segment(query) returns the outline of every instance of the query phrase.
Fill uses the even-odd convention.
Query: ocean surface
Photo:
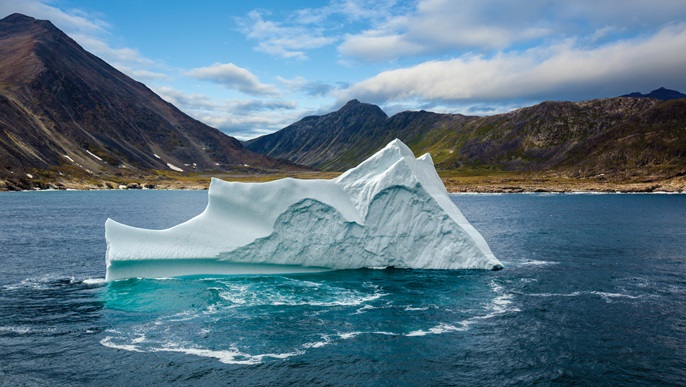
[[[453,200],[486,240],[506,268],[501,271],[440,271],[379,269],[339,271],[314,274],[134,279],[105,283],[105,255],[104,224],[107,217],[139,227],[166,228],[202,212],[208,199],[206,191],[0,192],[0,385],[516,385],[526,384],[639,385],[686,385],[686,195],[557,194],[453,195]]]

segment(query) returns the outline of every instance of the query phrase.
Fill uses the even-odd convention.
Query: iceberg
[[[399,140],[394,140],[381,150],[354,168],[331,180],[304,180],[289,178],[263,183],[228,182],[213,178],[210,185],[208,205],[201,214],[185,222],[165,230],[150,230],[128,226],[110,219],[106,220],[106,281],[135,277],[168,277],[189,275],[292,273],[376,267],[387,267],[425,269],[482,269],[497,270],[503,267],[479,232],[470,224],[451,200],[437,173],[429,153],[416,158],[410,149]]]

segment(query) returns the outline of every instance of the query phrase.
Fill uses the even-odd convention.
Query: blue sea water
[[[139,227],[166,228],[200,213],[206,205],[206,192],[196,191],[0,192],[0,385],[450,385],[591,384],[686,385],[686,195],[556,194],[452,195],[453,199],[506,266],[503,271],[351,270],[315,274],[135,279],[104,283],[104,223],[107,217]]]

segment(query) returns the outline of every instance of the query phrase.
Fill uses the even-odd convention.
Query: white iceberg
[[[435,169],[429,153],[416,159],[410,149],[397,139],[358,166],[331,180],[301,180],[289,178],[265,183],[227,182],[213,178],[209,190],[209,202],[204,212],[186,222],[165,230],[150,230],[126,226],[110,219],[106,221],[107,252],[106,256],[107,280],[136,277],[167,277],[184,275],[227,274],[290,273],[392,266],[398,268],[444,269],[501,269],[502,265],[478,231],[469,223],[451,200]]]

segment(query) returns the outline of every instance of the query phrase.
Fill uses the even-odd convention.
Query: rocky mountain
[[[629,94],[623,95],[623,97],[642,98],[653,98],[661,100],[670,100],[675,99],[686,98],[686,94],[681,93],[681,92],[660,87],[659,89],[654,90],[647,94],[645,94],[638,92],[633,92]]]
[[[438,169],[467,171],[482,170],[557,172],[570,176],[594,176],[602,174],[624,178],[641,175],[673,176],[686,173],[686,99],[663,101],[652,98],[619,97],[579,102],[546,102],[504,114],[482,117],[424,112],[403,112],[387,118],[376,106],[352,101],[336,112],[318,117],[308,117],[278,132],[247,142],[248,149],[329,170],[344,170],[364,159],[394,138],[398,138],[410,146],[416,154],[431,152]]]
[[[226,171],[250,165],[255,168],[282,168],[290,165],[250,151],[237,140],[188,116],[162,99],[141,83],[137,82],[88,52],[48,21],[37,20],[20,14],[14,14],[0,20],[0,178],[51,171],[63,174],[110,175],[130,171],[170,170],[181,171]]]
[[[630,177],[637,175],[647,175],[672,176],[686,171],[686,99],[667,101],[639,98],[624,98],[620,97],[579,102],[548,102],[504,114],[476,119],[449,137],[441,145],[445,147],[452,145],[452,153],[440,161],[440,166],[447,169],[463,167],[472,168],[486,167],[512,171],[559,171],[575,177],[586,177],[604,174],[609,176]]]
[[[375,144],[367,144],[365,139],[372,138],[376,139],[382,135],[381,131],[388,117],[378,106],[362,103],[353,99],[338,111],[321,116],[313,116],[307,117],[275,133],[246,142],[247,148],[256,152],[325,170],[336,170],[347,166],[356,165],[355,161],[364,159],[376,151]]]
[[[322,116],[313,116],[307,117],[277,132],[248,141],[245,146],[250,150],[325,170],[344,170],[356,165],[378,150],[393,139],[398,138],[407,143],[423,144],[428,146],[436,142],[436,138],[426,135],[434,129],[458,125],[470,120],[467,116],[439,114],[424,111],[400,113],[389,118],[378,106],[351,100],[339,110]]]

